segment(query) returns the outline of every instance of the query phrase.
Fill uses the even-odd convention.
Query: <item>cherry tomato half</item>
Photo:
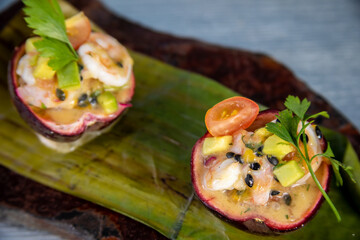
[[[245,129],[250,126],[257,116],[259,112],[259,106],[253,101],[247,98],[243,97],[231,97],[233,98],[226,99],[218,103],[208,110],[205,117],[205,123],[208,130],[211,135],[216,136],[222,136],[231,134],[236,131],[240,129]]]
[[[85,16],[83,12],[81,12],[65,20],[66,27],[66,31],[70,42],[76,51],[76,49],[77,49],[88,39],[91,32],[91,25],[89,19]]]

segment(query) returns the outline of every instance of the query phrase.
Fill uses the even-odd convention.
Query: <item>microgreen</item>
[[[34,43],[35,48],[38,50],[41,56],[50,58],[48,65],[58,74],[65,70],[65,65],[68,68],[74,68],[72,72],[78,72],[78,68],[77,64],[71,64],[72,62],[76,62],[78,59],[78,55],[72,46],[66,33],[65,20],[64,16],[58,3],[56,0],[22,0],[25,6],[24,11],[27,16],[25,19],[29,27],[33,29],[34,34],[41,36],[42,39]],[[77,82],[72,85],[78,85],[81,83]],[[61,83],[59,82],[59,85],[66,85]],[[74,81],[78,80],[73,77]],[[59,77],[58,81],[61,81]]]
[[[341,221],[341,217],[336,208],[316,177],[310,163],[317,157],[320,156],[328,158],[333,168],[338,185],[342,185],[343,181],[339,171],[341,167],[347,172],[353,181],[355,181],[352,175],[351,170],[352,168],[343,164],[335,159],[329,143],[328,142],[327,150],[323,153],[314,155],[310,159],[308,151],[307,144],[304,144],[303,152],[300,147],[300,141],[306,143],[306,135],[303,134],[308,126],[313,123],[315,118],[321,116],[329,118],[328,113],[324,111],[311,115],[306,115],[311,103],[306,99],[301,100],[297,97],[289,95],[285,102],[286,109],[280,112],[277,116],[279,121],[275,123],[271,122],[266,125],[266,129],[286,141],[292,144],[296,148],[299,155],[306,164],[312,177],[320,191],[332,209],[338,221]]]

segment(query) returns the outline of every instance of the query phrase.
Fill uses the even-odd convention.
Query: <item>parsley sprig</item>
[[[302,160],[306,163],[310,173],[320,191],[332,209],[338,221],[341,221],[341,217],[333,203],[319,182],[311,166],[311,163],[315,158],[320,156],[328,158],[332,165],[336,177],[337,185],[342,185],[343,181],[339,171],[340,167],[346,171],[354,182],[355,182],[351,172],[352,168],[343,164],[335,159],[329,143],[328,142],[327,150],[323,153],[314,155],[310,158],[308,151],[307,145],[308,144],[303,144],[305,150],[301,151],[300,144],[300,140],[305,143],[306,143],[306,136],[304,133],[306,128],[313,123],[316,117],[321,116],[329,118],[328,112],[324,111],[311,115],[306,115],[311,103],[306,99],[301,100],[297,97],[289,95],[285,102],[286,109],[280,112],[277,116],[279,121],[275,123],[271,122],[266,125],[266,129],[294,146]],[[299,126],[301,126],[300,130],[298,131]]]
[[[25,6],[23,10],[27,16],[25,19],[29,27],[33,29],[33,33],[42,37],[42,40],[34,42],[34,45],[42,57],[47,57],[50,59],[48,64],[52,69],[56,71],[58,75],[65,71],[69,71],[69,67],[73,72],[77,72],[78,68],[77,64],[74,64],[79,58],[76,52],[70,42],[66,32],[65,19],[57,0],[22,0]],[[72,82],[70,86],[73,86],[79,84],[78,76],[73,78],[76,83]],[[63,79],[58,77],[59,86],[67,87],[66,83],[59,82]]]

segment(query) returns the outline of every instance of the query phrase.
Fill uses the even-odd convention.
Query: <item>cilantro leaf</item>
[[[305,98],[304,100],[300,102],[300,99],[297,97],[290,95],[289,95],[286,100],[284,104],[285,106],[301,119],[304,119],[305,114],[310,106],[311,103]]]
[[[331,148],[329,143],[328,142],[327,150],[322,154],[321,155],[328,158],[329,159],[331,163],[335,174],[337,186],[341,186],[343,185],[343,181],[341,176],[340,173],[340,167],[349,175],[350,179],[354,182],[356,182],[351,171],[353,168],[345,165],[339,161],[333,158],[335,157],[333,152]]]
[[[56,0],[22,0],[25,5],[24,12],[29,17],[25,17],[25,20],[30,28],[34,29],[34,33],[40,36],[45,37],[50,37],[69,44],[68,38],[66,34],[65,20],[59,5]]]
[[[25,6],[24,11],[27,16],[25,20],[30,28],[32,28],[34,33],[42,37],[42,40],[35,42],[34,45],[39,52],[41,56],[50,58],[49,59],[48,65],[57,72],[59,86],[79,86],[79,82],[77,80],[78,76],[74,76],[79,74],[75,70],[78,68],[74,65],[79,58],[76,52],[72,46],[66,32],[65,19],[57,0],[22,0]],[[67,78],[58,76],[63,76],[63,73],[71,73],[72,75]],[[74,82],[70,84],[67,79],[74,79]]]
[[[293,140],[289,132],[283,127],[279,124],[273,123],[271,122],[266,125],[266,128],[268,131],[273,133],[282,139],[286,141],[294,144],[293,141]]]
[[[302,142],[306,144],[306,138],[304,133],[307,127],[314,122],[308,119],[313,119],[319,116],[322,116],[327,118],[330,116],[325,111],[311,115],[305,115],[311,104],[307,99],[303,99],[302,101],[297,97],[289,95],[285,102],[286,109],[280,112],[277,116],[279,122],[275,123],[271,122],[266,125],[266,129],[286,141],[292,144],[297,150],[300,157],[306,164],[310,174],[314,180],[318,188],[332,209],[338,221],[342,221],[340,215],[329,197],[317,179],[311,165],[312,160],[317,157],[320,156],[328,158],[333,168],[338,185],[342,185],[343,181],[340,174],[340,168],[343,168],[353,181],[355,181],[351,172],[352,168],[343,164],[335,159],[332,151],[330,145],[328,145],[327,149],[324,153],[316,154],[310,158],[307,144],[300,145],[300,138],[302,138]]]
[[[295,136],[297,135],[298,122],[299,124],[300,119],[297,117],[296,116],[294,117],[292,112],[290,110],[286,109],[280,112],[279,112],[278,116],[277,116],[280,122],[279,125],[286,129],[289,135],[290,135],[291,141],[288,141],[294,144],[295,138],[296,140]]]
[[[337,160],[332,158],[329,158],[330,161],[332,165],[335,174],[336,180],[336,182],[337,186],[341,186],[343,185],[343,181],[340,172],[340,167],[347,173],[353,182],[356,182],[353,176],[352,171],[353,168],[349,166],[345,166],[344,164]]]
[[[329,118],[330,117],[328,113],[325,111],[324,111],[311,115],[305,117],[305,121],[309,120],[310,119],[314,119],[320,116],[322,116],[326,118]]]
[[[327,148],[326,151],[323,153],[323,157],[324,156],[330,159],[331,158],[335,157],[335,156],[331,148],[330,143],[327,144]]]
[[[72,61],[76,61],[77,59],[72,53],[68,45],[63,42],[60,41],[55,39],[50,39],[45,37],[44,39],[34,42],[34,45],[40,53],[41,56],[50,58],[48,65],[56,71],[60,70],[62,68]]]

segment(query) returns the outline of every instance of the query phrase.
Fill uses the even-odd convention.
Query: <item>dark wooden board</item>
[[[326,110],[332,116],[331,120],[321,120],[323,125],[331,129],[341,132],[349,138],[358,154],[360,153],[360,135],[350,122],[320,96],[310,89],[282,64],[264,54],[250,52],[243,50],[227,48],[206,43],[195,40],[178,37],[150,30],[114,14],[108,10],[97,0],[71,0],[70,2],[79,9],[83,10],[90,19],[129,48],[145,54],[177,67],[202,74],[219,82],[247,97],[272,108],[282,109],[285,98],[290,94],[308,98],[312,103],[311,112]],[[24,215],[28,216],[21,224],[34,226],[40,229],[45,229],[70,239],[100,239],[104,240],[127,239],[167,239],[160,234],[148,227],[127,217],[91,203],[49,188],[21,176],[3,167],[0,167],[0,210],[4,218],[14,215],[21,219]],[[22,8],[21,3],[16,3],[0,15],[0,28],[6,25],[7,21]]]

